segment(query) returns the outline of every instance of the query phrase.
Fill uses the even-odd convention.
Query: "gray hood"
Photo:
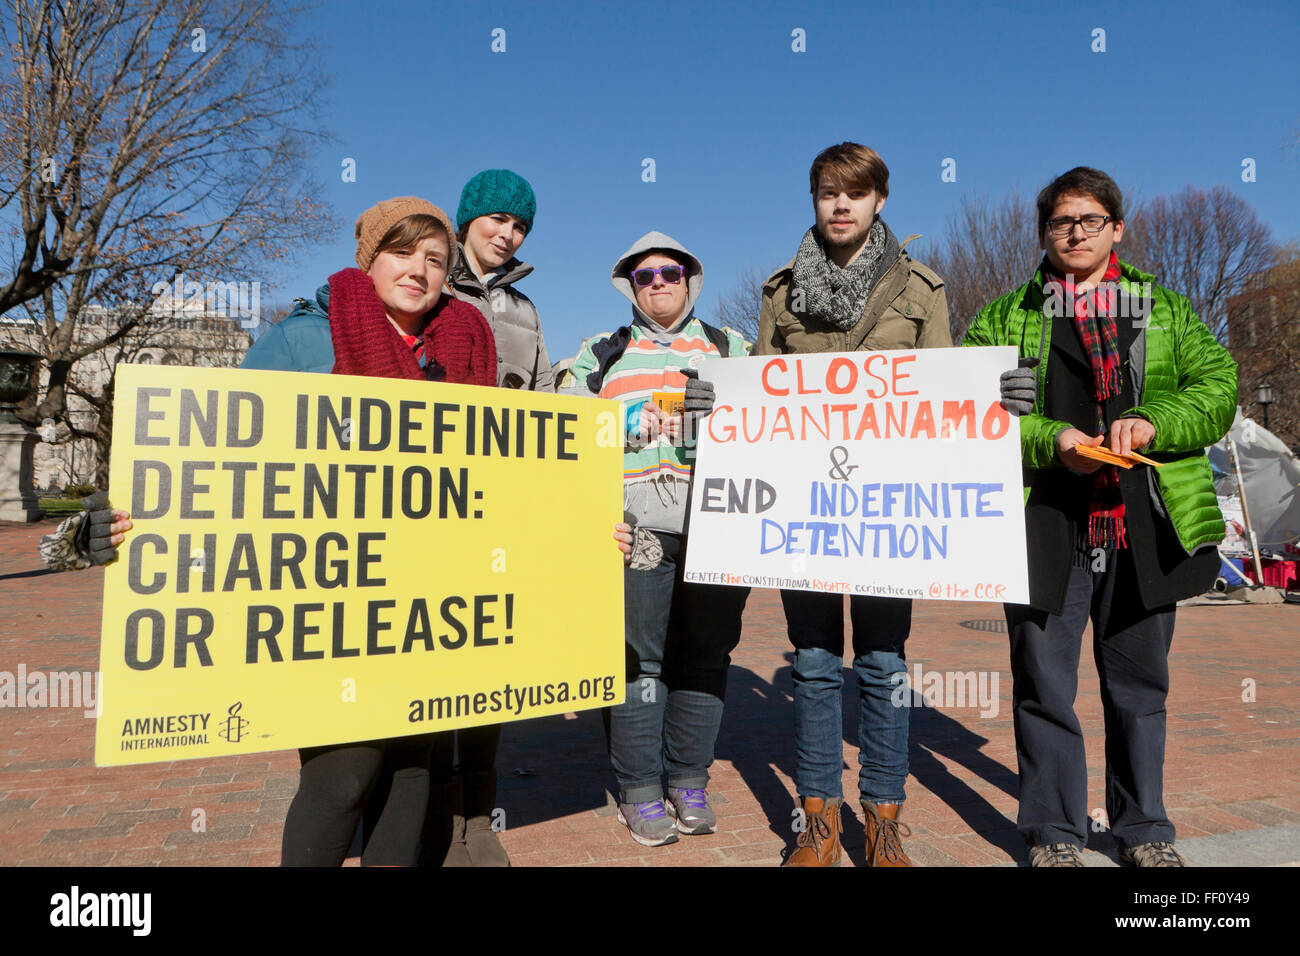
[[[674,331],[691,317],[702,287],[703,275],[701,262],[676,240],[661,232],[651,231],[640,238],[618,259],[611,272],[611,282],[632,304],[634,321],[656,332],[665,331],[639,308],[636,301],[633,285],[628,274],[631,262],[653,250],[662,250],[682,260],[687,269],[687,299],[683,313],[667,331]]]

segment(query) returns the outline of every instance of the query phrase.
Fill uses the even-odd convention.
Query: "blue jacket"
[[[326,283],[317,290],[314,302],[300,299],[290,315],[259,337],[240,364],[240,368],[271,370],[312,372],[330,374],[335,362],[328,313],[330,287]]]

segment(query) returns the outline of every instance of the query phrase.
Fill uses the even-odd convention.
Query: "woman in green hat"
[[[460,252],[456,269],[447,277],[448,288],[457,298],[475,305],[491,324],[498,351],[498,386],[548,392],[554,392],[553,376],[536,309],[528,297],[513,286],[534,270],[514,256],[532,230],[536,212],[535,196],[529,182],[510,170],[497,169],[481,171],[464,186],[457,211],[457,236]]]
[[[537,205],[530,183],[511,170],[489,169],[476,174],[463,188],[457,212],[458,260],[446,283],[453,296],[477,307],[491,325],[497,349],[497,384],[501,387],[554,392],[554,382],[536,307],[514,284],[534,270],[514,256],[532,229]],[[509,866],[509,860],[491,825],[496,802],[495,760],[501,733],[501,724],[469,728],[437,735],[431,758],[431,788],[420,864],[427,866]]]

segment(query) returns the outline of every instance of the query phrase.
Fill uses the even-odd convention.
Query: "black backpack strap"
[[[701,320],[701,324],[709,341],[719,352],[721,357],[725,358],[729,357],[729,345],[728,338],[725,332]]]
[[[597,368],[587,376],[586,385],[591,392],[598,395],[608,371],[624,353],[631,340],[631,326],[625,326],[618,329],[612,334],[596,343],[592,348],[593,355],[597,361]],[[729,357],[729,342],[725,332],[707,323],[700,321],[706,336],[723,358]]]
[[[631,329],[629,325],[619,328],[611,335],[598,342],[591,348],[598,367],[587,376],[586,383],[591,394],[599,394],[605,377],[610,368],[622,356],[631,340]]]

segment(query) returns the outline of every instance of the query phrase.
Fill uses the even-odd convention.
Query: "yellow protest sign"
[[[624,685],[622,562],[610,534],[621,517],[621,436],[616,403],[511,390],[373,378],[243,370],[121,366],[117,374],[110,495],[114,505],[131,509],[134,524],[105,578],[96,764],[102,766],[238,754],[433,732],[621,703]]]

